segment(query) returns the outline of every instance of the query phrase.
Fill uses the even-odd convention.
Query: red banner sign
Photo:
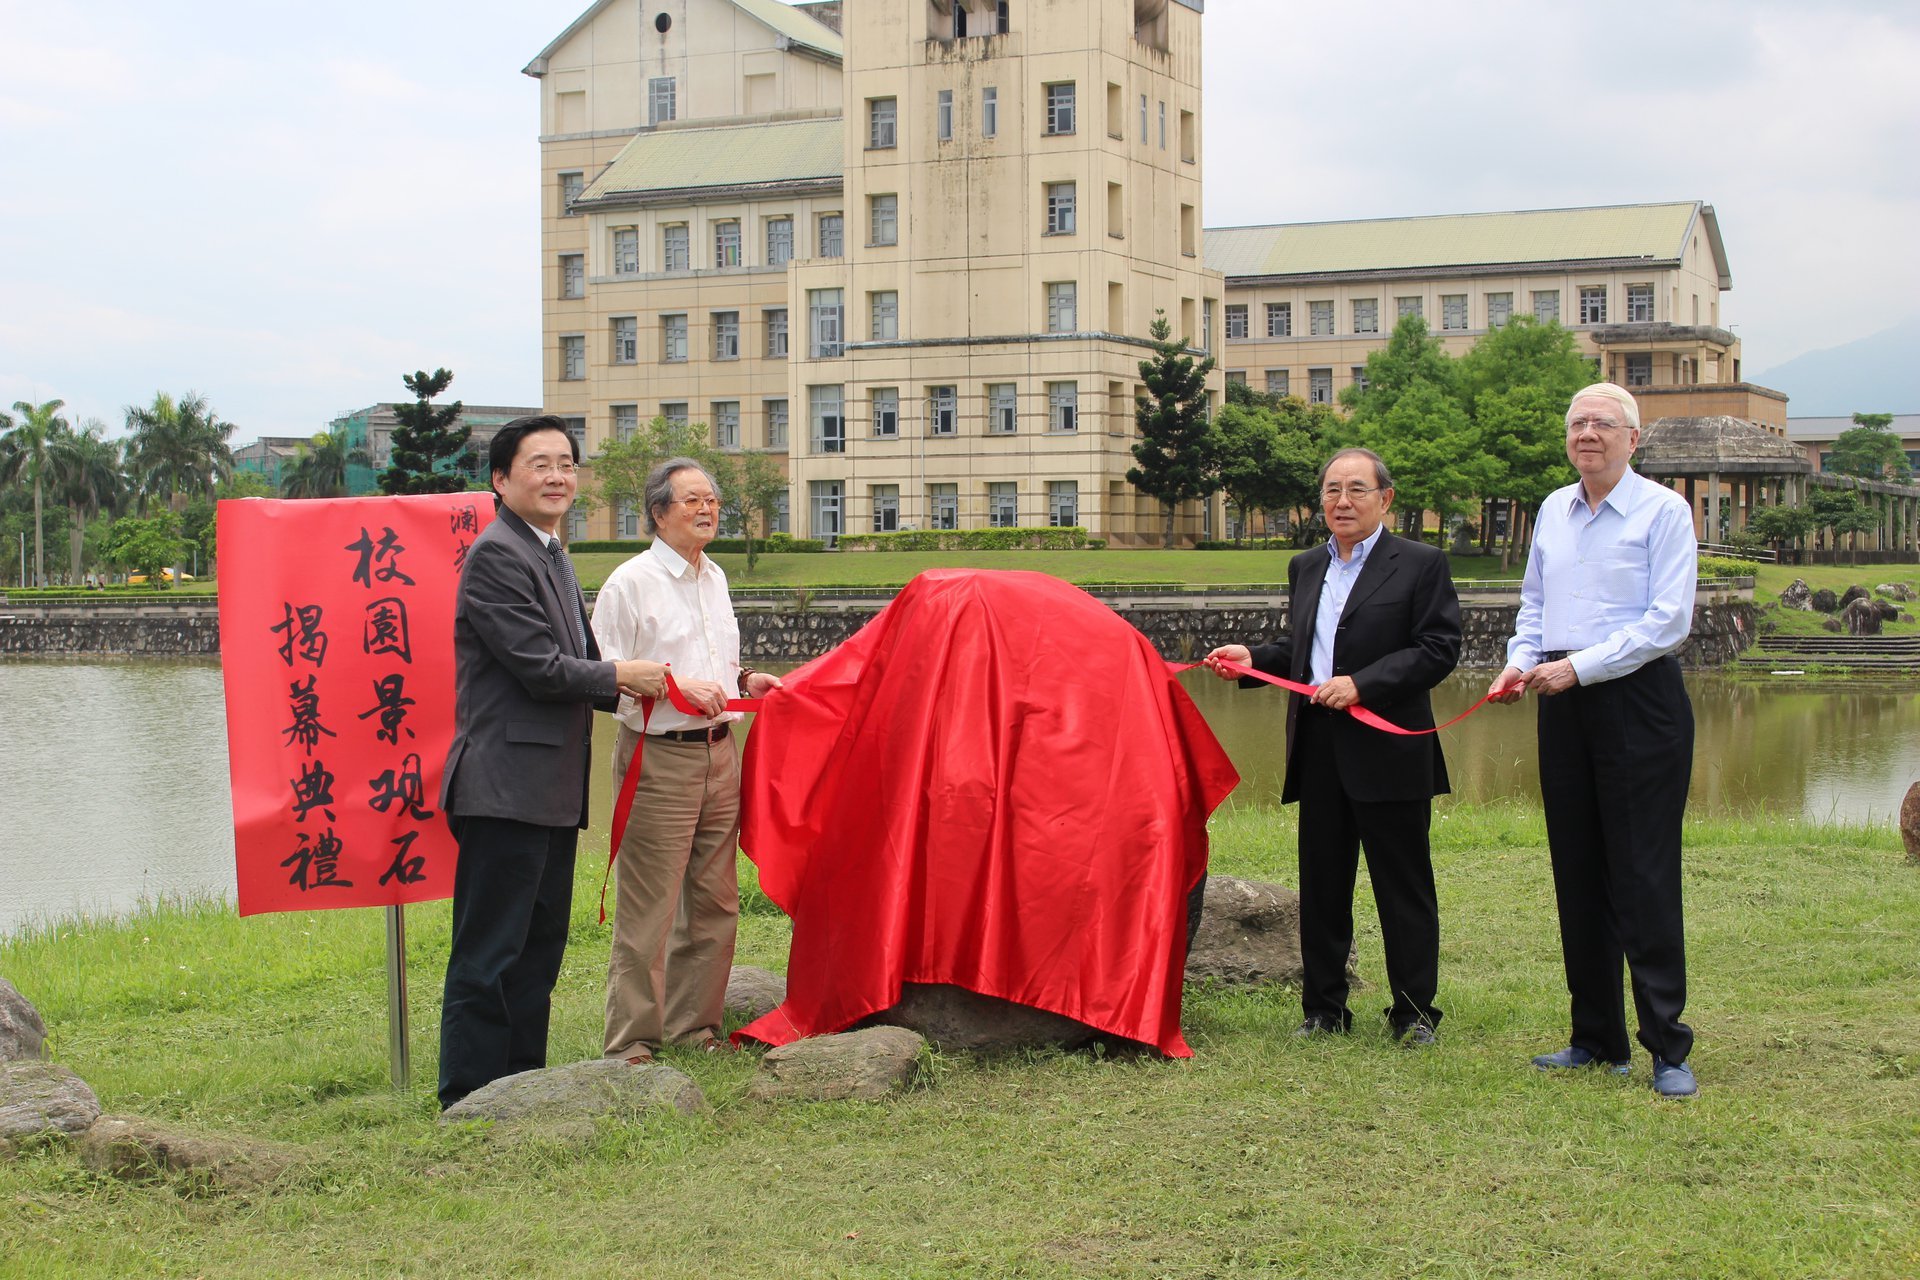
[[[440,782],[454,722],[453,615],[459,572],[468,548],[494,512],[485,494],[291,501],[251,499],[221,501],[217,513],[221,651],[226,700],[240,914],[416,902],[451,897],[456,848],[439,806]]]

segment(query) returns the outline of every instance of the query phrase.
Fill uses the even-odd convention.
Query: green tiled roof
[[[844,43],[839,33],[779,0],[732,0],[736,7],[746,12],[774,30],[796,42],[844,61]]]
[[[1315,274],[1566,261],[1646,258],[1669,261],[1679,259],[1701,205],[1697,202],[1674,203],[1209,229],[1203,234],[1206,265],[1230,277]],[[1709,226],[1716,257],[1720,257],[1717,229]]]
[[[664,129],[637,135],[581,194],[582,203],[613,196],[695,188],[724,187],[797,180],[839,178],[843,172],[842,119],[837,117],[702,129]]]

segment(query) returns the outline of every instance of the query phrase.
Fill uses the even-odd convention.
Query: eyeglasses
[[[1570,420],[1567,424],[1567,431],[1569,435],[1577,434],[1590,428],[1601,433],[1608,433],[1625,429],[1627,424],[1607,418],[1583,417]]]
[[[1351,501],[1357,502],[1369,495],[1381,491],[1376,487],[1353,484],[1344,486],[1326,486],[1321,491],[1321,496],[1324,502],[1333,503],[1344,497]]]
[[[526,470],[535,477],[543,480],[556,472],[564,477],[574,477],[577,471],[577,465],[570,461],[563,461],[556,464],[546,459],[537,459],[526,464]]]
[[[673,501],[673,505],[678,505],[689,513],[693,513],[705,509],[717,509],[719,505],[719,499],[714,496],[700,496],[690,495]]]

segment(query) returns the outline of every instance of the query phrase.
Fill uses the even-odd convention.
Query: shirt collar
[[[1641,478],[1629,466],[1601,503],[1602,507],[1610,506],[1623,517],[1630,513],[1642,496]],[[1576,481],[1572,488],[1572,492],[1568,507],[1569,515],[1578,507],[1585,506],[1583,483]]]
[[[1337,540],[1331,537],[1327,544],[1330,561],[1336,569],[1357,569],[1363,566],[1368,555],[1380,539],[1385,527],[1383,522],[1366,538],[1357,544],[1350,560],[1344,561],[1340,559]]]
[[[704,576],[712,563],[711,557],[703,554],[698,571],[662,538],[655,536],[647,552],[659,558],[662,568],[672,577],[679,579]]]

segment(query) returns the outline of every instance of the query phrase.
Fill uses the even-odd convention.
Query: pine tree
[[[1131,448],[1138,465],[1127,472],[1126,479],[1140,491],[1160,502],[1165,516],[1163,546],[1173,547],[1175,511],[1178,503],[1208,496],[1217,488],[1218,451],[1213,428],[1207,414],[1205,380],[1216,364],[1211,355],[1197,363],[1186,354],[1187,339],[1171,340],[1171,325],[1158,310],[1150,331],[1156,354],[1138,365],[1147,393],[1136,399],[1136,422],[1141,438]]]
[[[470,428],[455,426],[464,408],[459,400],[446,407],[429,403],[449,386],[455,375],[442,367],[430,375],[422,371],[403,376],[403,383],[416,397],[414,404],[398,404],[394,411],[399,423],[392,435],[391,465],[380,475],[381,492],[392,495],[460,492],[467,488],[467,480],[454,464],[469,444]]]

